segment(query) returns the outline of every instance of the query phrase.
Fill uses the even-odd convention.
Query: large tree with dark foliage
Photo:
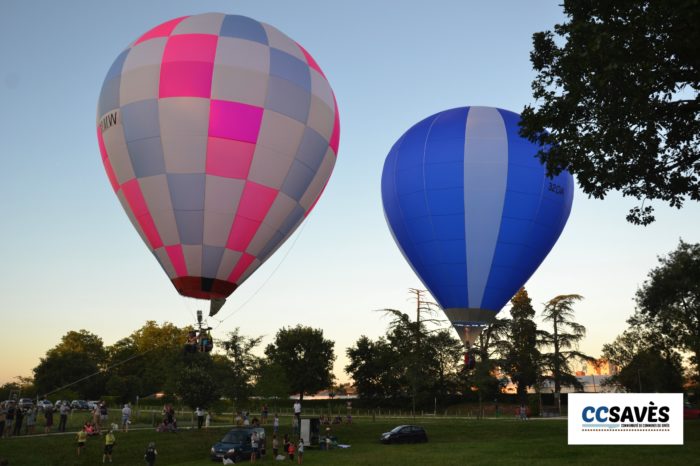
[[[364,400],[379,403],[387,399],[396,398],[407,384],[404,372],[397,363],[399,356],[396,351],[385,338],[381,337],[374,341],[363,335],[357,341],[354,346],[347,348],[346,353],[350,362],[344,369],[352,378],[359,395]]]
[[[656,334],[666,337],[678,351],[689,353],[691,362],[695,367],[694,378],[700,383],[700,244],[689,244],[681,240],[676,250],[665,257],[658,258],[660,265],[649,272],[648,278],[636,294],[637,313],[630,319],[630,323],[654,329]]]
[[[632,325],[612,342],[603,346],[602,356],[620,369],[603,384],[610,386],[618,385],[630,392],[682,392],[683,380],[682,356],[672,348],[673,340],[658,332],[658,328],[648,327],[642,324],[633,316],[629,321]]]
[[[102,395],[105,381],[103,372],[107,354],[101,338],[85,330],[79,331],[69,331],[61,338],[61,342],[47,352],[40,362],[33,370],[36,387],[40,396],[44,396],[63,387],[68,386],[83,398],[94,398]]]
[[[563,5],[568,22],[555,25],[554,30],[534,33],[531,60],[537,75],[531,86],[539,107],[526,107],[522,114],[522,135],[540,144],[542,148],[538,154],[551,174],[567,169],[574,173],[585,193],[602,200],[611,189],[643,201],[626,217],[630,222],[645,225],[654,221],[653,208],[643,203],[648,200],[660,200],[680,209],[685,199],[700,200],[700,29],[700,6],[697,0],[584,0],[564,0]]]
[[[535,311],[526,290],[522,287],[511,300],[512,306],[510,310],[511,318],[508,322],[508,336],[503,353],[502,367],[517,387],[517,393],[522,404],[527,402],[527,388],[533,386],[538,382],[540,356],[537,326],[534,321]]]
[[[265,353],[271,363],[276,364],[284,370],[285,376],[290,385],[290,391],[294,394],[298,393],[300,398],[303,399],[304,394],[313,394],[323,389],[330,388],[333,382],[332,368],[335,359],[334,350],[334,341],[324,339],[322,330],[304,326],[298,325],[292,328],[282,328],[277,332],[274,342],[266,347]]]
[[[542,315],[543,322],[551,324],[552,332],[541,331],[543,343],[551,352],[541,354],[544,369],[549,373],[542,377],[553,381],[555,393],[559,395],[562,386],[573,386],[577,388],[582,388],[581,384],[575,376],[572,366],[574,361],[593,360],[590,356],[578,351],[578,344],[585,337],[586,331],[585,327],[573,320],[574,316],[573,305],[584,297],[576,294],[556,296],[546,303]]]
[[[262,337],[247,337],[240,334],[239,328],[234,329],[236,330],[229,332],[227,339],[221,341],[221,345],[225,351],[227,360],[226,365],[229,369],[225,375],[224,394],[231,399],[239,403],[245,402],[252,393],[253,389],[254,378],[259,368],[260,362],[260,358],[252,353],[255,347],[260,344]]]

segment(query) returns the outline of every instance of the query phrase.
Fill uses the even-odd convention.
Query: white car
[[[38,409],[43,411],[45,407],[53,407],[53,402],[52,404],[49,400],[43,399],[45,400],[39,400],[37,403],[37,407]]]

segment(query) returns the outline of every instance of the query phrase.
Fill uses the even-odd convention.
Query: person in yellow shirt
[[[77,432],[77,456],[80,456],[81,453],[85,446],[85,445],[87,438],[87,433],[84,428]]]
[[[103,464],[108,458],[110,463],[112,462],[112,456],[113,448],[116,442],[116,439],[112,429],[105,435],[105,444],[103,456]]]

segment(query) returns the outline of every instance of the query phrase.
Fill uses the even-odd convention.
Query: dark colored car
[[[684,420],[699,419],[700,419],[700,409],[696,408],[693,408],[690,403],[686,402],[684,405]]]
[[[381,436],[380,441],[385,444],[394,443],[410,443],[427,442],[428,440],[425,430],[421,426],[407,425],[400,425],[388,432],[383,433]]]
[[[250,459],[252,452],[251,438],[253,431],[257,432],[259,440],[259,448],[261,456],[265,454],[266,444],[265,429],[260,427],[247,426],[245,427],[239,427],[231,429],[222,439],[211,447],[211,459],[220,462],[226,453],[231,449],[235,449],[235,455],[234,460],[236,464],[241,460]]]
[[[70,408],[74,410],[88,410],[90,409],[88,404],[87,401],[83,400],[73,400],[70,405]]]

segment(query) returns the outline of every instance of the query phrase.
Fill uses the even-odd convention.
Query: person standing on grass
[[[207,410],[205,418],[205,430],[208,430],[210,426],[211,422],[211,416],[209,412]]]
[[[109,459],[110,464],[112,461],[112,455],[114,446],[116,442],[116,438],[111,428],[105,436],[105,444],[102,462],[105,463],[105,459]]]
[[[5,428],[6,422],[6,412],[4,404],[0,403],[0,437],[1,439],[4,435]]]
[[[123,408],[122,411],[122,428],[123,432],[128,432],[128,427],[130,423],[130,419],[132,412],[131,408],[129,403],[126,403]]]
[[[288,446],[288,454],[289,460],[293,462],[294,461],[295,451],[295,446],[293,442],[290,442]]]
[[[51,432],[51,429],[53,425],[53,408],[50,406],[48,406],[44,408],[45,425],[45,433],[47,434]]]
[[[298,464],[302,464],[303,462],[304,444],[303,437],[299,439],[298,451],[297,460]]]
[[[59,416],[60,414],[58,429],[59,432],[66,432],[66,427],[68,415],[70,411],[70,406],[66,403],[62,403],[59,409]]]
[[[94,408],[92,412],[93,424],[93,425],[98,433],[100,432],[100,408],[99,403],[96,403]]]
[[[273,434],[272,443],[273,457],[275,460],[278,455],[278,452],[279,442],[276,434]]]
[[[103,427],[107,428],[108,424],[108,411],[107,406],[105,401],[100,402],[100,426]]]
[[[36,421],[36,410],[30,407],[27,411],[25,415],[26,421],[26,427],[25,434],[34,434],[35,427]]]
[[[24,418],[24,411],[19,407],[16,408],[15,416],[14,431],[14,435],[18,436],[21,435],[21,431],[22,425]]]
[[[251,446],[252,450],[250,460],[252,462],[256,462],[258,455],[258,448],[259,438],[257,432],[254,430],[251,435]]]
[[[267,423],[268,416],[269,412],[267,404],[264,404],[262,408],[261,417],[261,421],[263,425]]]
[[[154,442],[150,442],[148,446],[144,455],[144,458],[148,466],[154,466],[156,461],[157,455],[158,454]]]
[[[204,423],[205,417],[205,412],[203,408],[197,407],[195,411],[195,414],[197,418],[197,429],[201,429]]]
[[[273,431],[275,434],[278,433],[280,421],[277,413],[276,412],[273,421]]]
[[[301,425],[300,424],[301,410],[301,404],[299,400],[295,401],[295,402],[293,406],[294,414],[295,417],[297,422],[297,426]]]
[[[87,433],[84,428],[77,432],[77,456],[80,456],[82,451],[84,450],[85,444],[87,440]]]
[[[525,405],[523,404],[521,404],[519,412],[520,416],[520,420],[527,420],[527,409]]]
[[[11,401],[6,403],[5,408],[6,406],[6,418],[5,429],[6,433],[4,434],[8,437],[11,437],[13,432],[14,423],[16,411],[16,406],[15,408],[14,402]]]

